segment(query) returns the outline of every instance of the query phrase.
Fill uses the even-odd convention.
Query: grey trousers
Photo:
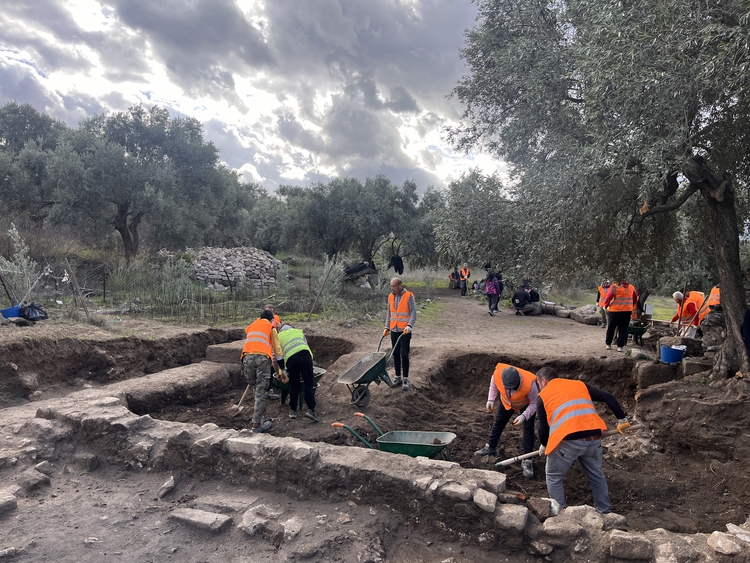
[[[564,440],[547,456],[546,465],[546,478],[548,493],[550,497],[558,502],[563,509],[567,506],[563,486],[563,480],[573,462],[577,459],[580,463],[591,487],[595,507],[601,513],[605,514],[610,512],[611,505],[607,482],[602,470],[602,447],[600,438],[592,441],[578,440]]]
[[[243,358],[243,373],[247,380],[249,385],[254,386],[254,410],[252,419],[253,423],[261,424],[263,414],[266,412],[266,395],[269,388],[270,379],[272,374],[272,367],[270,358],[262,354],[246,354]]]

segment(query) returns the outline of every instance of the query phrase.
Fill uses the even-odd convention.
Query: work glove
[[[526,421],[526,417],[522,414],[521,414],[517,417],[516,417],[512,424],[514,426],[516,426]]]
[[[622,419],[618,419],[617,424],[618,422],[617,429],[618,433],[623,434],[625,430],[631,426],[631,424],[626,417]]]
[[[491,412],[490,413],[494,411],[494,401],[487,401],[486,406],[486,407],[487,412]]]
[[[404,334],[410,334],[412,332],[412,328],[409,326],[407,326],[404,330]]]
[[[546,446],[544,445],[540,445],[539,451],[539,455],[541,456],[545,456],[546,454]]]
[[[383,336],[387,336],[390,332],[390,330],[391,329],[385,328],[383,332]]]

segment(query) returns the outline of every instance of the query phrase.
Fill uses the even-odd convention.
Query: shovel
[[[244,408],[242,404],[244,400],[250,389],[250,384],[248,384],[238,404],[232,405],[229,409],[230,417],[235,417],[239,415]]]
[[[540,455],[540,451],[534,451],[529,453],[513,457],[496,463],[495,466],[499,468],[506,467],[520,461],[532,458]],[[617,429],[613,429],[602,432],[602,437],[612,436],[618,434]],[[635,431],[643,428],[643,424],[637,423],[630,426],[625,430],[629,431],[631,430]]]

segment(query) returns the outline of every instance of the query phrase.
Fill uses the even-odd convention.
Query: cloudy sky
[[[457,153],[446,143],[444,129],[459,117],[460,106],[446,97],[466,70],[458,55],[465,29],[473,26],[477,8],[466,0],[19,0],[4,2],[0,15],[0,105],[12,100],[29,104],[74,127],[86,116],[125,110],[135,104],[162,105],[174,116],[192,116],[203,122],[206,137],[216,144],[226,165],[239,171],[245,181],[256,181],[272,192],[279,184],[307,185],[341,175],[363,179],[382,173],[398,184],[413,178],[422,192],[428,185],[444,186],[468,169],[504,173],[504,167],[486,156]]]

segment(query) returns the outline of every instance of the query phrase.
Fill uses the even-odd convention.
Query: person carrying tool
[[[546,478],[548,494],[563,508],[567,507],[563,484],[564,479],[573,462],[578,460],[589,482],[597,511],[604,514],[609,513],[611,505],[607,482],[602,470],[602,455],[601,436],[607,425],[597,414],[593,401],[605,402],[617,419],[617,430],[621,435],[630,425],[625,413],[616,398],[611,394],[578,380],[560,378],[553,368],[545,366],[538,371],[536,377],[540,389],[537,401],[537,412],[539,416],[539,437],[541,442],[540,455],[546,456]]]
[[[302,330],[294,328],[286,323],[278,334],[279,343],[283,353],[283,358],[279,364],[290,380],[290,409],[289,418],[297,419],[297,407],[299,402],[300,378],[304,383],[304,399],[308,409],[305,416],[315,422],[320,420],[315,410],[316,405],[314,384],[313,355]]]
[[[604,280],[602,284],[598,286],[597,291],[597,298],[596,302],[597,308],[597,315],[601,317],[601,328],[606,329],[607,325],[607,312],[604,305],[606,296],[611,284],[610,280]]]
[[[274,356],[279,357],[283,355],[276,330],[272,325],[273,315],[271,311],[264,309],[258,319],[245,328],[246,336],[245,343],[241,355],[241,359],[243,366],[243,372],[250,386],[254,386],[254,410],[252,420],[252,432],[257,433],[267,432],[273,426],[270,420],[263,421],[263,415],[266,411],[266,396],[270,383],[274,361]],[[287,377],[279,368],[277,371],[279,379],[284,382],[289,381]]]
[[[393,351],[395,377],[392,387],[396,387],[401,384],[404,391],[409,391],[409,363],[410,343],[414,324],[416,320],[416,302],[413,294],[404,288],[401,278],[393,277],[390,283],[391,291],[383,336],[390,334]],[[403,380],[402,376],[402,365],[403,367]]]
[[[672,296],[677,305],[677,311],[670,321],[670,324],[674,323],[680,332],[684,332],[691,337],[693,337],[700,323],[698,312],[704,301],[703,296],[700,292],[690,291],[684,297],[682,292],[676,291]]]
[[[513,420],[513,427],[523,423],[523,447],[524,453],[532,452],[534,445],[534,426],[537,407],[538,386],[536,382],[537,376],[531,372],[503,363],[498,363],[495,368],[490,383],[486,408],[488,412],[496,411],[495,418],[488,441],[483,448],[475,452],[474,456],[496,455],[496,451],[502,432],[515,411],[524,411]],[[522,460],[523,475],[528,478],[533,478],[534,474],[532,460]],[[501,403],[495,410],[495,403],[499,393]]]
[[[467,292],[468,285],[471,273],[467,263],[464,263],[462,268],[460,271],[460,280],[461,296],[466,296]]]
[[[618,330],[617,345],[617,351],[622,352],[628,338],[628,329],[633,311],[636,305],[638,297],[634,287],[630,285],[627,279],[622,275],[618,277],[619,283],[613,284],[610,288],[607,294],[604,302],[604,306],[608,311],[608,320],[605,338],[605,346],[607,350],[611,350],[614,337],[615,330]]]

